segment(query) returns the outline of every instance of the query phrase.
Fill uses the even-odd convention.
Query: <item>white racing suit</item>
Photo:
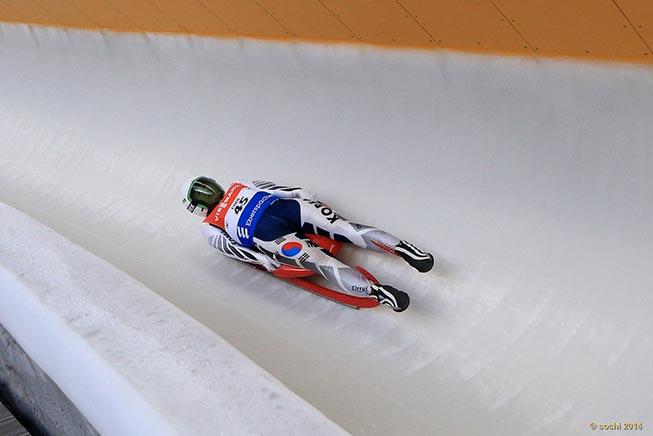
[[[298,266],[318,273],[345,292],[361,296],[370,295],[372,283],[357,270],[346,265],[306,238],[305,233],[313,233],[368,249],[396,254],[394,248],[400,243],[400,239],[384,231],[365,225],[350,222],[323,203],[315,199],[315,195],[302,189],[276,185],[270,182],[257,181],[248,183],[234,183],[227,191],[221,201],[209,215],[203,224],[202,231],[211,246],[227,256],[241,261],[261,265],[271,272],[282,264]]]

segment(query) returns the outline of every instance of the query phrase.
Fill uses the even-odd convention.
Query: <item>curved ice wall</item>
[[[653,76],[650,68],[344,47],[164,36],[93,33],[1,25],[0,50],[0,199],[26,212],[124,270],[215,331],[343,427],[356,434],[576,434],[595,422],[650,419],[652,370],[653,198]],[[396,259],[350,249],[347,260],[362,263],[383,280],[411,292],[412,308],[401,316],[386,310],[355,312],[287,286],[266,275],[215,255],[201,239],[197,222],[180,207],[179,183],[193,174],[212,174],[226,184],[237,178],[256,177],[302,185],[317,192],[344,215],[386,228],[433,251],[441,262],[434,273],[419,276]]]

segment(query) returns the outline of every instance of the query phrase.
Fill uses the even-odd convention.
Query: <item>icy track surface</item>
[[[638,67],[565,63],[358,48],[232,41],[163,36],[97,34],[2,25],[0,29],[0,200],[19,208],[122,269],[212,329],[340,425],[354,434],[583,434],[592,423],[631,420],[653,425],[653,292],[653,70]],[[388,310],[353,311],[288,286],[268,276],[213,253],[201,238],[198,221],[184,212],[179,199],[179,183],[193,174],[212,174],[226,184],[237,178],[257,177],[309,187],[345,216],[385,228],[434,252],[440,261],[437,271],[420,276],[398,260],[350,248],[347,260],[362,263],[382,280],[407,290],[412,295],[412,307],[400,316]]]

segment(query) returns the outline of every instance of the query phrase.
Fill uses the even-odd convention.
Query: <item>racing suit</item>
[[[209,214],[202,226],[202,231],[209,244],[226,256],[249,263],[261,265],[271,272],[282,264],[301,267],[319,274],[345,292],[361,296],[370,295],[372,283],[357,270],[343,263],[309,240],[305,235],[312,233],[368,249],[396,254],[393,249],[400,243],[400,239],[386,232],[367,225],[350,222],[324,203],[316,199],[313,193],[297,187],[280,186],[267,181],[255,181],[246,183],[235,183],[230,186],[220,202]]]

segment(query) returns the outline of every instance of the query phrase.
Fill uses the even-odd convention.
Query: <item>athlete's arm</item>
[[[248,263],[260,265],[269,271],[273,271],[279,267],[278,263],[264,254],[242,246],[232,238],[223,230],[207,223],[202,223],[202,233],[207,240],[210,246],[214,248],[224,255],[228,257]]]
[[[277,185],[273,182],[258,180],[247,182],[248,185],[273,194],[276,196],[283,198],[298,198],[312,200],[316,199],[316,194],[300,187],[292,187],[281,185]]]

